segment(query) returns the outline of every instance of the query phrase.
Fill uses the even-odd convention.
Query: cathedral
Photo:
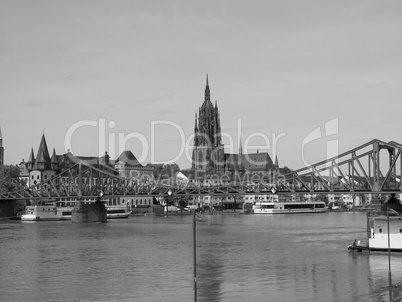
[[[248,172],[255,173],[271,171],[278,171],[279,168],[277,158],[274,164],[270,156],[267,152],[260,152],[243,154],[241,145],[238,154],[224,153],[224,146],[221,141],[221,131],[220,114],[216,100],[214,105],[211,101],[210,89],[207,75],[204,97],[204,101],[195,117],[194,140],[194,144],[192,156],[192,169],[207,172],[219,172],[231,174]]]

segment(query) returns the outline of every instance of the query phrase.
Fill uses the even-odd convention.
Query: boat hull
[[[297,209],[293,210],[257,210],[253,210],[253,213],[256,214],[295,214],[312,213],[325,213],[328,211],[326,210],[318,210],[320,209],[312,210],[296,210]]]

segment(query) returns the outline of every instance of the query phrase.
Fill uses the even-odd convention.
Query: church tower
[[[0,129],[0,166],[3,166],[4,164],[4,153],[3,140],[1,131],[1,127]]]
[[[29,172],[29,185],[35,185],[41,182],[49,179],[56,175],[58,167],[56,154],[54,149],[53,151],[53,155],[51,159],[46,142],[45,135],[43,134],[36,157],[34,156],[33,149],[31,149],[31,153],[29,159],[27,163],[27,168]]]
[[[209,83],[207,74],[206,85],[204,95],[204,101],[199,110],[197,119],[197,113],[195,117],[194,140],[194,146],[192,158],[192,168],[198,170],[207,170],[211,169],[219,171],[223,171],[224,147],[221,142],[221,136],[220,115],[216,100],[214,106],[211,101]]]

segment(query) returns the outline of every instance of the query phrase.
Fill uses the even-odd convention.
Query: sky
[[[54,147],[58,155],[70,150],[76,155],[87,156],[103,155],[106,150],[114,160],[123,150],[131,150],[142,163],[177,163],[182,169],[191,167],[190,155],[196,114],[203,102],[207,73],[212,101],[218,104],[226,152],[238,153],[240,141],[244,152],[268,152],[273,159],[277,156],[280,165],[296,169],[354,148],[373,139],[402,142],[401,126],[402,68],[402,0],[327,1],[323,0],[239,1],[84,1],[0,0],[0,122],[6,164],[16,164],[28,159],[32,147],[35,154],[44,133],[51,153]]]

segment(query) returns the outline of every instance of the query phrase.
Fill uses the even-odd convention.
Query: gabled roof
[[[126,166],[133,166],[138,167],[142,167],[144,166],[140,163],[139,162],[131,151],[123,151],[120,156],[116,159],[115,163],[118,164],[119,162],[124,164]]]
[[[267,152],[263,152],[261,153],[256,153],[244,154],[242,158],[242,163],[245,169],[249,171],[258,170],[266,170],[275,169],[275,166],[272,160]]]
[[[275,170],[276,168],[272,160],[267,152],[262,153],[258,152],[256,153],[242,154],[240,159],[240,155],[236,154],[231,154],[225,153],[225,160],[227,170],[250,171],[262,171]]]

